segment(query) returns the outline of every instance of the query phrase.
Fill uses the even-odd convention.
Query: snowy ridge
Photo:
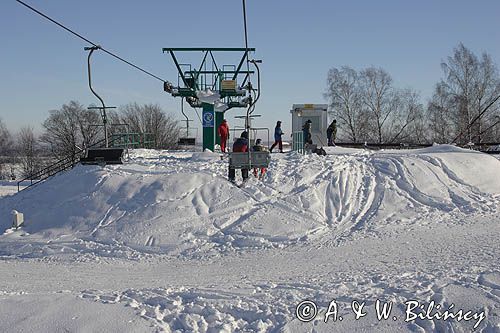
[[[221,161],[218,154],[135,151],[131,162],[122,166],[80,166],[27,191],[1,199],[0,216],[7,216],[13,208],[24,213],[26,221],[22,238],[18,233],[3,236],[1,250],[4,255],[37,256],[67,251],[80,254],[93,252],[107,257],[111,248],[115,257],[120,251],[125,258],[132,252],[174,254],[225,250],[235,248],[262,247],[281,247],[304,240],[321,238],[329,242],[375,234],[394,224],[432,223],[443,211],[458,221],[466,214],[482,214],[498,212],[500,193],[500,178],[496,175],[500,162],[489,156],[448,146],[411,151],[368,152],[360,150],[330,149],[328,157],[273,154],[273,162],[263,182],[253,179],[241,190],[225,180],[227,161]],[[8,220],[3,218],[1,228],[9,228]]]

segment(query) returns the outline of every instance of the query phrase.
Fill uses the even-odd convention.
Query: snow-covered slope
[[[448,146],[439,146],[415,151],[395,151],[375,153],[337,148],[331,150],[328,156],[290,154],[286,155],[273,154],[273,162],[263,182],[253,179],[242,189],[234,186],[226,180],[227,162],[220,159],[219,155],[210,153],[180,153],[135,151],[131,162],[122,166],[80,166],[33,188],[1,201],[0,216],[6,217],[13,208],[24,213],[26,222],[22,243],[30,242],[27,255],[33,255],[34,248],[43,254],[59,246],[68,247],[73,251],[86,251],[88,247],[112,245],[144,252],[179,253],[189,250],[198,251],[247,247],[281,246],[302,240],[324,236],[332,240],[375,232],[390,225],[439,223],[438,217],[445,212],[459,221],[463,213],[498,211],[500,192],[499,161],[489,156]],[[3,245],[15,237],[16,244],[20,244],[17,234],[3,236]],[[8,229],[10,220],[2,218],[1,229]],[[15,249],[3,246],[2,251],[17,253]],[[50,250],[44,245],[48,241],[52,242]]]
[[[138,150],[134,151],[129,162],[120,166],[80,166],[27,190],[0,199],[0,228],[7,231],[0,238],[0,254],[5,261],[0,273],[7,304],[17,304],[20,290],[30,295],[62,291],[102,303],[116,303],[132,307],[157,330],[202,331],[308,331],[327,332],[333,328],[318,320],[304,325],[294,317],[295,306],[303,299],[315,299],[324,311],[331,299],[338,299],[346,317],[352,300],[367,300],[371,307],[377,298],[398,302],[395,314],[402,317],[404,300],[416,298],[424,302],[435,300],[445,307],[452,303],[473,309],[484,309],[489,314],[478,329],[495,332],[499,330],[500,269],[498,265],[500,226],[500,161],[487,155],[444,145],[419,150],[369,151],[328,147],[328,155],[273,154],[270,168],[262,182],[252,177],[241,189],[227,181],[227,160],[221,160],[219,154]],[[337,322],[334,327],[342,331],[469,331],[471,323],[430,320],[378,322],[373,316],[365,320]],[[13,208],[25,214],[25,226],[16,232],[10,229],[10,213]],[[22,282],[12,281],[6,274],[13,270]],[[26,283],[33,274],[42,282]]]

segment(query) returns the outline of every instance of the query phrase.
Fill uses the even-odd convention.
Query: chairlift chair
[[[254,152],[251,152],[250,155],[246,152],[235,152],[229,153],[229,164],[230,168],[235,169],[265,168],[269,168],[270,159],[271,159],[269,151],[258,151]]]
[[[190,137],[180,137],[178,141],[178,144],[184,146],[195,146],[196,144],[196,138]]]
[[[123,164],[122,157],[123,159],[124,148],[89,148],[85,150],[85,155],[80,160],[81,164],[86,165],[96,165],[119,164]]]

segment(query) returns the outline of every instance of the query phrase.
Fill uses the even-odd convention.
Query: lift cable
[[[245,0],[243,0],[243,10],[244,28],[245,46],[246,51],[247,65],[247,69],[248,73],[250,71],[249,62],[250,62],[249,57],[248,39],[247,28],[246,7],[246,5]],[[250,75],[248,78],[249,84],[250,82]]]
[[[499,95],[491,101],[484,109],[471,120],[466,128],[459,133],[451,143],[452,144],[453,144],[460,138],[465,134],[465,132],[469,130],[476,121],[480,119],[485,112],[488,111],[489,108],[496,103],[496,101],[500,99],[500,95]]]
[[[41,16],[69,32],[75,36],[96,47],[97,47],[104,52],[121,61],[148,75],[152,77],[165,83],[170,83],[169,82],[134,64],[126,60],[112,52],[105,49],[101,46],[91,41],[80,34],[74,31],[60,23],[38,10],[24,2],[20,0],[14,0]]]
[[[248,38],[247,26],[246,7],[246,1],[242,0],[243,14],[244,32],[245,46],[246,62],[247,68],[247,72],[250,72],[250,61],[249,57]],[[248,106],[246,122],[245,126],[246,126],[248,131],[249,125],[249,120],[248,115],[252,113],[251,109],[253,104],[251,99],[250,101],[250,105]],[[252,99],[251,94],[252,87],[251,82],[251,77],[252,76],[248,75],[248,87],[250,95],[250,99],[251,97]]]

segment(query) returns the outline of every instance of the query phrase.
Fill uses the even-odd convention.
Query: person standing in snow
[[[274,137],[275,141],[271,147],[270,150],[271,153],[273,149],[276,145],[278,145],[281,154],[282,153],[283,153],[282,139],[282,135],[284,134],[281,128],[281,121],[277,121],[276,127],[275,128]]]
[[[335,146],[336,134],[337,132],[336,121],[335,118],[329,126],[328,126],[327,130],[328,146]]]
[[[221,152],[225,153],[226,151],[226,147],[227,141],[229,138],[229,127],[227,123],[226,119],[224,119],[221,124],[218,128],[218,134],[220,138],[220,142]]]
[[[252,147],[252,151],[257,152],[261,151],[265,151],[268,149],[262,144],[262,140],[261,139],[257,139],[254,146]],[[255,177],[261,179],[262,179],[264,175],[267,170],[265,167],[261,167],[263,168],[260,168],[260,177],[258,174],[258,168],[254,168],[253,171]]]
[[[302,129],[303,131],[303,136],[304,144],[312,144],[312,140],[311,127],[312,122],[311,120],[307,120]]]
[[[244,131],[238,139],[234,142],[233,147],[233,152],[248,152],[248,132]],[[231,182],[235,182],[235,169],[230,167],[229,168],[228,177]],[[247,180],[248,178],[248,169],[241,169],[243,181]]]

